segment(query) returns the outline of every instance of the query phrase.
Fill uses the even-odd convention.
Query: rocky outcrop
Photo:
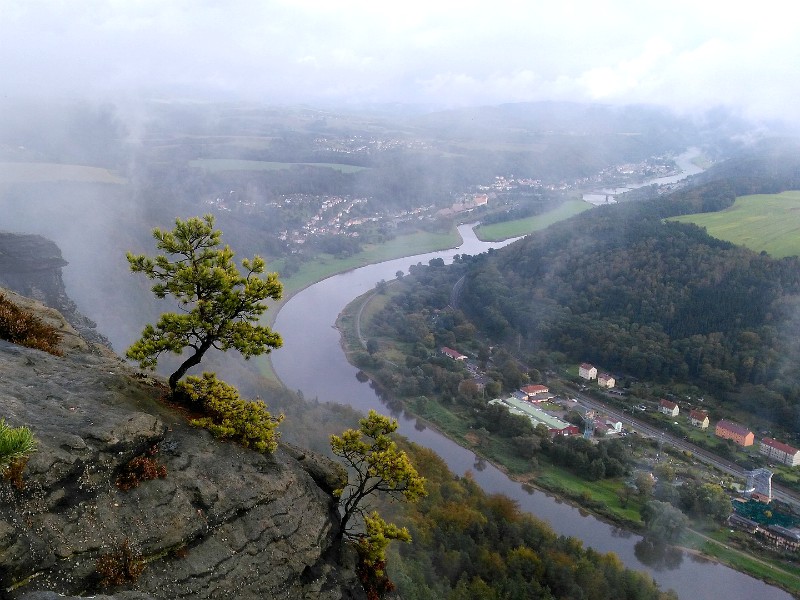
[[[110,346],[108,340],[97,331],[95,323],[79,312],[76,305],[67,295],[63,281],[61,269],[68,264],[63,258],[60,250],[55,243],[39,235],[21,234],[0,231],[0,287],[8,288],[26,297],[38,300],[47,306],[58,310],[80,334],[85,339],[91,343]]]
[[[26,425],[32,429],[39,443],[24,472],[22,490],[9,481],[0,481],[0,598],[50,598],[49,593],[82,595],[99,591],[120,598],[318,598],[331,600],[362,597],[351,563],[337,543],[338,515],[332,492],[342,474],[334,463],[299,449],[282,446],[274,455],[265,455],[213,439],[208,432],[190,427],[181,412],[163,402],[165,388],[160,380],[145,377],[114,356],[97,353],[73,344],[62,358],[0,341],[0,414],[11,426]],[[137,580],[109,589],[102,588],[96,562],[103,556],[118,553],[124,546],[143,569]],[[144,481],[127,492],[114,485],[122,469],[135,457],[145,455],[166,466],[166,477]]]

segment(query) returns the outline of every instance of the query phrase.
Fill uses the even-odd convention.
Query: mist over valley
[[[389,7],[355,0],[178,5],[35,5],[10,0],[0,23],[0,292],[0,438],[26,427],[40,445],[11,461],[0,447],[0,597],[34,600],[49,592],[75,595],[134,591],[148,598],[293,597],[314,599],[557,598],[629,599],[795,597],[800,593],[800,450],[800,328],[800,173],[796,70],[798,22],[780,2],[747,8],[720,4],[523,6],[502,1],[491,9],[477,2]],[[261,256],[284,288],[258,322],[286,338],[247,360],[217,339],[189,376],[211,371],[232,388],[213,391],[268,429],[269,444],[227,437],[233,425],[200,419],[202,409],[165,380],[200,344],[158,355],[155,375],[122,357],[164,313],[189,314],[193,307],[155,290],[125,254],[153,256],[158,235],[204,215],[240,259]],[[359,461],[342,463],[330,436],[354,428],[370,409],[391,415],[402,436],[367,436],[399,453],[406,483],[374,486],[402,502],[376,497],[354,510],[347,481],[359,473]],[[40,319],[55,338],[53,347],[19,342],[18,332]],[[202,290],[193,335],[212,322]]]

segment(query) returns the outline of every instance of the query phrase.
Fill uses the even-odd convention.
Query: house
[[[759,451],[773,460],[791,466],[797,466],[800,462],[800,450],[769,437],[764,437],[760,445]]]
[[[588,380],[592,380],[597,378],[598,373],[596,368],[590,364],[586,363],[582,363],[579,367],[579,376],[584,379]]]
[[[723,419],[717,422],[715,429],[715,435],[720,438],[733,440],[736,444],[744,447],[753,445],[754,441],[754,434],[745,427],[734,422]]]
[[[610,389],[615,386],[615,379],[610,375],[606,373],[602,373],[598,375],[597,382],[599,386],[605,388]]]
[[[459,352],[448,347],[441,347],[441,353],[455,360],[460,361],[466,361],[468,357],[460,353]]]
[[[544,400],[550,397],[546,395],[549,393],[549,387],[542,385],[528,385],[521,388],[520,391],[526,395],[529,401],[539,401]]]
[[[665,399],[661,399],[659,406],[659,412],[669,416],[676,417],[679,413],[679,406],[674,402]]]
[[[552,428],[548,430],[553,437],[558,436],[574,436],[581,435],[580,429],[575,425],[566,425],[568,426],[559,429],[557,428]]]
[[[618,434],[622,432],[623,425],[621,421],[607,417],[605,418],[605,424],[608,429],[608,433],[614,433]]]
[[[769,525],[765,528],[759,528],[759,533],[773,544],[779,548],[784,548],[792,552],[797,551],[800,547],[800,529],[794,528],[787,528],[776,525]]]
[[[692,426],[699,427],[702,429],[705,429],[709,427],[709,419],[707,411],[697,410],[690,410],[690,421]]]
[[[599,437],[607,435],[613,432],[609,431],[609,427],[605,423],[599,422],[595,422],[593,426],[594,435]]]

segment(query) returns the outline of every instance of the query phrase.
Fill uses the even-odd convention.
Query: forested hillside
[[[386,326],[402,320],[405,342],[425,341],[426,333],[445,345],[485,338],[486,343],[502,345],[527,365],[540,367],[552,359],[593,362],[615,372],[648,381],[692,383],[714,395],[727,410],[749,412],[790,429],[797,423],[800,395],[797,334],[800,329],[800,263],[796,257],[778,260],[710,237],[699,227],[663,221],[668,216],[725,209],[740,195],[800,188],[800,160],[784,144],[736,159],[706,173],[699,184],[666,197],[599,207],[497,251],[477,257],[459,257],[453,268],[434,266],[414,268],[415,294],[401,294],[394,303],[400,311],[385,310]],[[440,311],[455,299],[458,311]],[[456,280],[464,276],[457,295],[451,295]]]
[[[626,569],[616,555],[599,553],[583,546],[579,540],[556,535],[548,525],[522,512],[515,502],[503,496],[485,494],[470,477],[453,478],[440,459],[429,450],[413,446],[410,450],[414,462],[425,477],[428,496],[401,518],[412,534],[413,544],[402,544],[388,569],[405,600],[447,599],[451,600],[500,599],[514,600],[568,598],[584,598],[594,600],[665,600],[676,597],[673,592],[659,591],[649,576]]]
[[[737,195],[773,192],[800,187],[799,161],[791,154],[769,152],[760,158],[744,157],[705,176],[702,185],[657,200],[600,207],[472,263],[459,300],[460,306],[492,339],[516,341],[525,351],[558,350],[574,360],[585,360],[648,380],[689,380],[776,423],[794,421],[799,397],[792,351],[800,281],[798,258],[778,260],[711,238],[698,227],[662,221],[666,216],[719,210],[731,205]]]

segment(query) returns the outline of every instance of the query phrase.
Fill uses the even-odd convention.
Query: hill
[[[654,382],[693,384],[717,398],[724,414],[755,414],[769,427],[797,431],[800,390],[798,386],[797,308],[800,301],[800,265],[797,258],[776,259],[714,238],[696,226],[666,221],[668,217],[729,208],[738,195],[796,189],[800,184],[800,164],[795,153],[769,146],[742,156],[703,175],[695,185],[665,197],[598,207],[531,235],[511,246],[476,257],[460,257],[452,267],[429,266],[415,269],[416,301],[398,308],[404,315],[406,341],[413,343],[416,330],[433,333],[437,341],[486,340],[477,345],[503,345],[526,364],[544,369],[553,362],[592,362],[625,376]],[[454,315],[437,313],[454,302],[459,310]],[[427,306],[431,321],[417,324]]]
[[[640,378],[659,381],[690,380],[747,410],[778,424],[795,423],[798,397],[794,382],[793,322],[798,291],[798,260],[791,258],[777,260],[711,237],[695,226],[663,221],[665,217],[728,208],[739,194],[797,188],[798,162],[795,155],[766,153],[759,159],[747,156],[706,175],[699,185],[658,200],[599,207],[475,262],[468,271],[461,300],[464,310],[494,339],[520,338],[528,351],[561,351],[574,360],[588,360]]]

